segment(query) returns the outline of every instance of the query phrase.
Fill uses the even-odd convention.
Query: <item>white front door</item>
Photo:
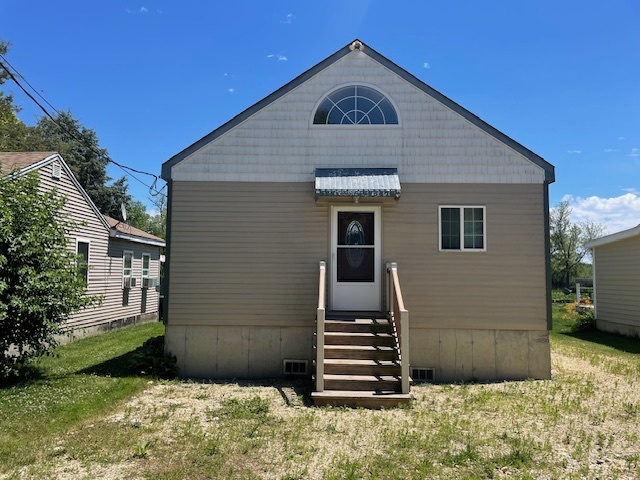
[[[331,214],[331,240],[332,244],[331,259],[331,309],[339,311],[381,311],[381,235],[380,214],[381,210],[379,206],[353,206],[333,206]]]

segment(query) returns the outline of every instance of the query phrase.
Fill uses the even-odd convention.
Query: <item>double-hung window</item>
[[[150,254],[144,253],[142,255],[142,277],[145,278],[149,277],[150,267]]]
[[[132,276],[133,264],[133,252],[131,251],[124,251],[123,254],[123,276],[124,278],[128,278]]]
[[[482,206],[439,206],[439,213],[440,232],[439,245],[441,251],[486,251],[486,207]]]
[[[89,241],[81,240],[76,240],[76,248],[77,262],[79,269],[78,275],[79,273],[80,278],[84,279],[86,285],[88,283],[88,275],[89,253],[89,249],[90,245]]]

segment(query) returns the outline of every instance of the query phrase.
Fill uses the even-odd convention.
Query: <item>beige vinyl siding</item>
[[[595,251],[596,307],[598,320],[640,328],[640,236],[635,236],[630,238],[597,247]]]
[[[384,202],[382,217],[383,239],[383,262],[397,261],[406,305],[410,312],[412,327],[529,330],[546,330],[546,311],[543,185],[447,185],[402,183],[402,199],[395,203]],[[169,295],[169,324],[177,325],[313,325],[317,301],[318,261],[329,258],[329,202],[314,202],[312,183],[192,182],[173,181],[171,279]],[[440,252],[438,248],[438,205],[481,205],[486,207],[487,252]]]
[[[383,216],[383,257],[385,262],[397,262],[405,305],[410,310],[412,328],[504,329],[513,330],[546,330],[546,276],[545,269],[543,185],[423,185],[402,183],[402,198],[393,206],[385,205]],[[439,251],[438,205],[486,206],[486,251]]]
[[[170,176],[175,180],[203,181],[312,182],[315,167],[349,166],[388,167],[391,158],[401,176],[410,177],[413,183],[544,183],[544,170],[405,80],[361,52],[352,52],[258,112],[239,125],[217,138],[174,166]],[[387,95],[397,108],[401,125],[377,126],[332,126],[311,124],[317,104],[335,87],[354,83],[372,86]]]
[[[172,209],[169,308],[169,322],[173,325],[313,325],[317,300],[317,278],[318,262],[327,256],[327,208],[317,208],[314,201],[312,184],[295,184],[192,182],[174,182]]]
[[[158,294],[154,288],[143,294],[139,285],[130,291],[128,304],[124,306],[122,283],[122,250],[134,250],[134,276],[141,279],[141,256],[143,252],[151,254],[151,276],[159,278],[159,262],[160,248],[153,247],[117,239],[110,239],[108,229],[69,176],[65,168],[61,168],[61,175],[59,179],[52,178],[53,163],[47,163],[38,170],[40,178],[40,188],[44,190],[57,189],[58,193],[67,197],[63,214],[78,224],[77,228],[71,231],[68,236],[70,250],[75,252],[77,239],[89,242],[89,262],[87,295],[102,297],[102,304],[97,307],[83,310],[72,315],[67,325],[76,329],[106,324],[145,313],[158,312]]]

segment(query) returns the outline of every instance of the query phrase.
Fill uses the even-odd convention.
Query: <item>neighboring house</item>
[[[640,277],[638,273],[640,269],[640,225],[633,228],[613,234],[605,236],[587,243],[586,247],[592,249],[594,293],[594,301],[596,324],[598,329],[621,334],[640,337]]]
[[[555,180],[553,166],[359,41],[354,41],[167,161],[161,169],[169,188],[167,325],[166,349],[177,356],[181,375],[196,377],[269,377],[304,370],[316,360],[316,390],[350,390],[345,373],[334,365],[348,361],[333,350],[348,350],[346,344],[328,348],[322,342],[339,342],[335,330],[386,315],[394,306],[387,293],[393,279],[391,263],[396,262],[404,305],[396,305],[394,320],[406,309],[410,327],[394,342],[404,362],[402,374],[388,370],[407,389],[406,361],[416,376],[445,381],[550,378],[550,275],[548,253],[548,185]],[[364,368],[351,370],[352,376],[366,376],[364,364],[381,363],[369,357],[358,360]],[[328,318],[359,318],[363,321],[321,324],[323,313]],[[326,260],[326,289],[319,290],[322,280],[320,260]],[[375,325],[367,332],[352,332],[351,339],[374,335]],[[370,389],[387,390],[388,384]]]
[[[83,310],[73,315],[67,325],[74,329],[73,336],[80,336],[98,332],[126,324],[158,320],[159,295],[155,288],[160,275],[160,256],[165,246],[164,240],[101,214],[58,153],[52,152],[0,152],[0,161],[3,176],[10,173],[15,166],[22,175],[33,171],[38,172],[42,190],[55,189],[66,198],[65,213],[79,226],[68,234],[69,247],[88,260],[88,268],[84,273],[87,283],[87,294],[102,297],[102,302],[99,306]]]

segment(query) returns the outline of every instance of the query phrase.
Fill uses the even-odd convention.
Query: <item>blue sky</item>
[[[379,0],[325,1],[162,1],[140,0],[82,1],[0,0],[0,38],[13,44],[6,59],[58,110],[68,110],[86,126],[95,130],[114,161],[158,174],[163,162],[356,38],[555,165],[557,182],[550,187],[552,205],[566,198],[571,203],[575,220],[592,220],[606,224],[609,234],[640,224],[640,2],[636,0],[553,0],[383,1]],[[16,90],[15,101],[22,107],[21,118],[30,125],[41,112],[25,95]],[[147,188],[130,178],[131,193],[146,202]],[[120,169],[109,167],[111,177],[122,176]],[[3,90],[14,90],[7,82]]]

